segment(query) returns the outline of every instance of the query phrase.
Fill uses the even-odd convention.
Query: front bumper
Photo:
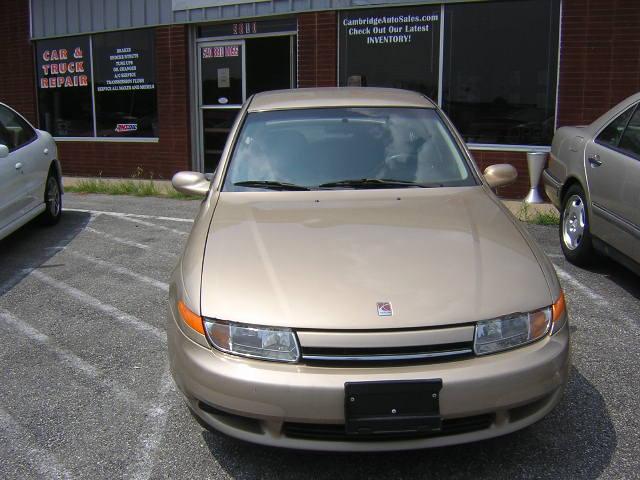
[[[192,411],[209,426],[237,438],[267,445],[301,449],[354,451],[397,450],[440,446],[475,441],[509,433],[532,424],[548,413],[558,403],[567,380],[569,364],[569,334],[567,326],[556,334],[525,347],[494,355],[440,363],[403,366],[343,367],[322,367],[299,364],[283,364],[245,359],[225,354],[202,346],[186,336],[171,312],[168,324],[168,340],[172,375]],[[456,430],[452,433],[424,438],[355,441],[335,435],[324,438],[301,433],[300,426],[335,426],[335,432],[344,421],[344,382],[428,379],[441,378],[443,385],[440,395],[440,414],[445,422],[455,423],[467,419],[490,418],[489,422],[476,423],[483,428]]]

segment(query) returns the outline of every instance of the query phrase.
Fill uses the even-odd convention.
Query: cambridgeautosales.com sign
[[[350,11],[342,14],[340,22],[341,34],[345,40],[371,46],[396,44],[423,43],[433,43],[434,35],[439,35],[440,21],[440,8],[426,6],[424,7],[408,7],[404,9],[395,8],[391,9],[363,10]]]
[[[79,37],[75,38],[65,38],[38,42],[36,51],[38,83],[39,88],[45,89],[87,88],[90,84],[91,76],[91,61],[89,53],[89,45],[87,37]]]

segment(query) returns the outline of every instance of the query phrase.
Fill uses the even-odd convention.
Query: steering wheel
[[[413,161],[416,156],[414,153],[404,152],[400,152],[387,156],[379,167],[377,174],[383,173],[383,176],[391,178],[397,177],[397,172],[402,171],[408,167],[415,171],[415,165]]]
[[[404,159],[408,160],[415,156],[413,153],[407,153],[403,152],[401,153],[393,154],[385,158],[385,164],[387,164],[391,162],[401,161],[401,163],[406,163],[403,161],[400,159]]]

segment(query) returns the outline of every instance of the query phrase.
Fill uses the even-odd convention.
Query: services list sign
[[[341,13],[339,27],[340,49],[340,84],[396,87],[420,91],[433,98],[437,97],[441,13],[440,6],[418,6],[346,11]]]
[[[154,52],[153,45],[153,31],[142,30],[137,32],[133,31],[124,35],[118,32],[94,37],[93,54],[95,70],[96,93],[109,92],[124,92],[142,90],[155,90]]]

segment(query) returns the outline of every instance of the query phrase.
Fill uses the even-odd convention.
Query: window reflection
[[[554,133],[558,38],[559,0],[524,0],[517,2],[471,3],[447,5],[445,16],[443,107],[467,142],[488,144],[549,145]]]
[[[244,190],[233,184],[246,181],[268,181],[285,182],[312,187],[326,183],[358,179],[389,179],[421,183],[431,186],[451,186],[474,185],[475,181],[462,154],[435,110],[418,108],[326,108],[252,113],[246,119],[230,164],[225,190]]]

